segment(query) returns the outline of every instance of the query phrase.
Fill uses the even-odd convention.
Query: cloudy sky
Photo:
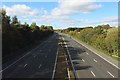
[[[7,10],[7,15],[13,16],[16,15],[21,22],[22,23],[26,22],[30,24],[33,22],[35,22],[38,24],[36,25],[41,25],[45,24],[46,25],[50,25],[54,26],[55,29],[61,29],[69,27],[74,27],[72,26],[78,27],[95,26],[102,24],[110,24],[112,26],[117,26],[118,20],[118,3],[116,2],[95,2],[95,0],[84,0],[84,2],[79,0],[60,0],[61,1],[51,2],[2,2],[2,7]]]

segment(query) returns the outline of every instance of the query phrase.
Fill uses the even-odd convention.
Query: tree
[[[3,43],[2,49],[3,57],[7,55],[15,54],[19,54],[18,53],[14,53],[15,51],[19,51],[21,49],[25,47],[27,47],[32,44],[32,45],[36,42],[37,42],[45,37],[48,37],[51,33],[52,31],[53,33],[53,28],[52,26],[46,27],[47,26],[43,27],[46,29],[43,31],[42,31],[38,28],[40,27],[35,24],[37,23],[33,23],[29,26],[26,21],[24,24],[19,23],[21,22],[19,21],[18,20],[17,16],[14,16],[11,21],[10,16],[6,15],[6,11],[3,9],[1,9],[0,12],[0,16],[2,27],[2,45]]]
[[[32,30],[33,31],[38,31],[39,29],[39,27],[37,26],[35,22],[33,22],[30,26],[30,27]]]
[[[10,26],[10,16],[8,16],[7,17],[6,12],[3,8],[1,12],[2,22],[2,32],[5,33],[6,33],[10,30],[8,30]]]
[[[11,23],[13,27],[16,27],[14,28],[18,27],[18,23],[19,23],[17,16],[14,16],[12,19],[12,23]]]
[[[53,30],[53,27],[51,26],[47,26],[48,30]]]
[[[29,26],[26,21],[24,24],[24,26]]]

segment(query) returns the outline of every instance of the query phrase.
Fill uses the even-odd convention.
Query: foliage
[[[118,46],[119,48],[118,41],[118,28],[116,27],[110,27],[110,25],[108,24],[106,25],[99,25],[93,28],[92,27],[80,28],[83,30],[78,31],[77,29],[79,28],[68,28],[61,31],[62,32],[66,33],[79,39],[91,45],[104,51],[108,53],[112,56],[113,55],[118,55]]]
[[[19,21],[18,20],[17,16],[14,16],[11,21],[10,16],[8,16],[6,15],[6,11],[3,9],[1,9],[0,12],[2,16],[1,15],[2,19],[2,45],[3,45],[2,47],[3,57],[10,54],[14,53],[14,51],[16,51],[27,46],[31,44],[33,44],[52,34],[53,32],[53,27],[51,26],[45,26],[45,27],[44,31],[43,29],[40,28],[42,27],[37,26],[36,23],[33,23],[29,26],[26,21],[24,24],[19,23],[21,22]]]

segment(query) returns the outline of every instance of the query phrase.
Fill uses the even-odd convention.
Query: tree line
[[[2,51],[3,57],[7,55],[11,54],[16,51],[22,48],[24,48],[24,47],[37,42],[52,34],[54,31],[53,32],[53,27],[51,26],[47,26],[43,25],[39,26],[34,22],[30,25],[26,23],[28,22],[26,22],[23,24],[20,23],[20,20],[19,22],[17,16],[12,17],[12,18],[11,20],[10,16],[6,15],[6,11],[3,9],[1,9],[0,12],[0,16],[2,20]]]
[[[59,30],[59,31],[70,35],[77,38],[78,39],[92,46],[94,46],[94,47],[99,49],[105,52],[106,54],[107,52],[110,56],[114,55],[120,56],[120,55],[118,55],[118,50],[120,47],[118,41],[119,43],[118,37],[120,37],[120,35],[118,35],[118,28],[116,27],[110,27],[110,25],[108,24],[104,25],[99,25],[95,27],[91,27],[90,25],[90,27],[80,28],[68,28],[63,30]]]

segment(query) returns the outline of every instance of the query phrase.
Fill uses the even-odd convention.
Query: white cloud
[[[103,18],[101,20],[93,21],[89,20],[85,20],[81,21],[82,24],[93,25],[108,24],[110,24],[112,26],[117,26],[118,24],[118,17],[116,16],[111,16]]]
[[[7,13],[7,15],[8,15],[12,16],[10,15],[14,16],[12,15],[25,16],[34,16],[38,14],[38,10],[37,9],[33,9],[28,6],[27,6],[23,4],[24,5],[17,4],[15,5],[14,5],[10,7],[3,5],[3,8],[6,9]]]
[[[118,26],[118,17],[116,16],[112,16],[104,18],[101,20],[101,23],[111,24],[109,25],[113,26]]]
[[[118,21],[118,17],[116,16],[112,16],[104,18],[100,21],[105,22],[117,22]]]
[[[62,0],[59,2],[59,6],[53,9],[52,9],[50,13],[46,10],[44,8],[38,9],[40,10],[36,9],[32,9],[32,8],[28,6],[23,4],[24,5],[17,4],[9,7],[4,5],[3,8],[5,8],[7,12],[7,14],[11,16],[16,15],[21,17],[26,21],[35,22],[39,24],[40,23],[56,23],[56,22],[60,24],[60,23],[62,24],[66,24],[68,26],[76,26],[76,25],[78,26],[82,24],[88,25],[88,26],[92,25],[101,24],[107,24],[105,23],[110,24],[108,23],[115,25],[117,24],[117,20],[118,21],[116,16],[107,17],[97,21],[86,20],[84,19],[79,20],[71,18],[71,14],[78,14],[89,13],[94,11],[102,7],[102,5],[100,4],[98,4],[94,2],[96,0],[86,0],[82,1],[78,0]],[[32,17],[32,18],[30,17],[31,15]]]
[[[46,23],[50,22],[54,22],[57,21],[57,22],[70,25],[74,25],[77,24],[78,21],[71,18],[70,17],[69,15],[72,14],[84,13],[88,13],[98,9],[102,7],[100,4],[95,4],[94,1],[96,0],[86,0],[82,1],[78,0],[70,0],[72,1],[68,0],[60,0],[59,2],[59,6],[52,9],[50,13],[49,12],[49,15],[47,11],[43,11],[45,12],[43,16],[42,15],[39,21],[44,22],[48,22]]]
[[[102,7],[102,5],[94,3],[95,0],[86,0],[82,1],[78,0],[72,0],[70,1],[66,0],[62,0],[58,3],[60,4],[59,7],[54,8],[52,11],[52,15],[66,15],[73,14],[84,13],[88,13],[96,10]]]

